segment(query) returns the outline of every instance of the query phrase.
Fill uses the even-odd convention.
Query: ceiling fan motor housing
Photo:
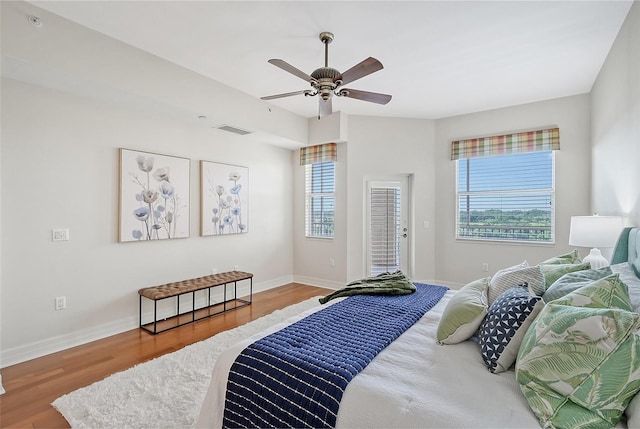
[[[311,82],[311,84],[318,92],[323,100],[327,101],[331,97],[332,93],[339,85],[339,81],[334,81],[340,74],[339,70],[329,67],[322,67],[315,70],[311,75],[317,82]]]

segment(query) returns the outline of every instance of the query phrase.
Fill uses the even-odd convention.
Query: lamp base
[[[608,260],[602,256],[600,249],[596,248],[592,248],[589,255],[586,256],[583,260],[583,262],[589,262],[592,269],[596,269],[603,268],[610,265]]]

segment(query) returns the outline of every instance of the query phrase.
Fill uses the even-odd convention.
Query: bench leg
[[[154,335],[157,334],[157,300],[154,300],[154,329],[153,331]]]

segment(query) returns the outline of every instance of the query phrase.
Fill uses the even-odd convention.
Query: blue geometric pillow
[[[540,296],[530,295],[526,282],[525,283],[509,289],[499,296],[490,307],[480,328],[479,341],[482,357],[490,372],[497,373],[508,370],[515,361],[523,338],[528,328],[544,305],[544,302]]]

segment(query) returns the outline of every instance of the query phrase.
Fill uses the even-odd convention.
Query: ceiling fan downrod
[[[333,33],[329,32],[321,32],[319,36],[320,39],[325,46],[325,67],[328,67],[328,45],[333,41],[334,37]]]

